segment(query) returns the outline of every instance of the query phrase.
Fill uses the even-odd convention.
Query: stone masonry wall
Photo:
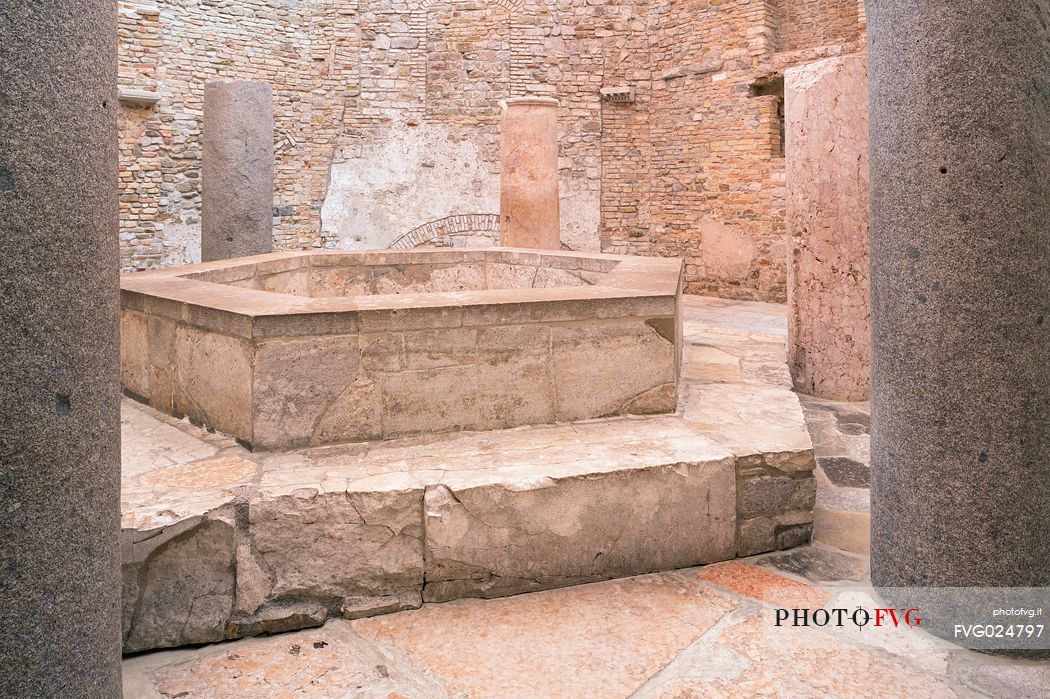
[[[489,221],[498,210],[499,154],[499,100],[533,93],[558,97],[562,240],[572,248],[685,257],[687,291],[750,299],[784,300],[785,281],[782,89],[776,91],[785,66],[863,49],[863,20],[860,0],[160,0],[156,2],[120,0],[120,87],[158,93],[155,107],[124,103],[121,112],[121,252],[125,272],[192,261],[199,255],[201,101],[204,81],[222,78],[262,79],[273,84],[275,100],[275,247],[375,248],[403,243],[405,234],[444,220]],[[444,244],[491,239],[488,229],[441,238]],[[603,100],[602,89],[630,89],[626,101]]]
[[[859,19],[863,14],[863,0],[776,0],[779,6],[781,32],[777,50],[790,51],[821,46],[846,39],[855,39],[859,32]]]

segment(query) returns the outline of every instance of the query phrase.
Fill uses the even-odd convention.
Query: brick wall
[[[685,257],[689,291],[744,298],[783,300],[785,275],[783,166],[777,77],[787,65],[860,48],[864,29],[858,0],[405,0],[163,0],[157,3],[120,0],[120,86],[158,92],[156,107],[124,105],[121,118],[121,246],[124,271],[193,260],[199,243],[201,99],[204,81],[222,77],[266,80],[275,86],[275,246],[386,247],[411,231],[448,219],[488,221],[498,210],[499,99],[526,94],[550,94],[560,99],[559,126],[563,240],[575,248]],[[631,88],[631,102],[602,101],[601,88]]]
[[[780,41],[777,49],[784,51],[791,51],[822,46],[844,40],[852,40],[858,36],[860,17],[863,13],[863,0],[778,0],[780,17]]]

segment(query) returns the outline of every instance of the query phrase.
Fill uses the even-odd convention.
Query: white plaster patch
[[[168,224],[164,229],[164,255],[162,266],[177,266],[201,262],[201,227],[199,223],[195,224],[173,223]]]
[[[560,212],[561,242],[578,251],[600,251],[600,191],[596,189],[588,189],[586,181],[569,179],[563,176],[560,182]]]
[[[340,249],[385,248],[399,236],[420,225],[455,214],[496,213],[499,208],[499,176],[492,166],[483,160],[481,144],[471,140],[456,140],[452,129],[441,124],[421,122],[410,127],[403,117],[395,117],[385,135],[377,142],[366,144],[359,154],[333,166],[329,190],[322,209],[322,228],[327,235],[337,235]]]

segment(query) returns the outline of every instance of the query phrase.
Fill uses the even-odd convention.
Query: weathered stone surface
[[[228,637],[227,622],[235,611],[246,605],[236,598],[249,582],[238,577],[241,560],[238,544],[238,505],[245,500],[247,487],[257,478],[258,465],[239,456],[244,452],[231,441],[210,437],[211,444],[195,439],[172,425],[151,423],[151,442],[163,448],[143,452],[130,430],[123,446],[125,469],[122,491],[123,510],[122,555],[125,652],[222,640]],[[129,419],[143,425],[143,416],[129,411]],[[223,446],[227,456],[210,456]]]
[[[172,407],[175,416],[187,416],[192,421],[244,439],[251,443],[253,436],[252,408],[253,398],[251,379],[253,370],[251,345],[247,341],[189,326],[179,326],[174,339],[174,346]]]
[[[624,414],[666,414],[675,411],[681,334],[676,332],[681,264],[675,260],[649,260],[601,255],[495,249],[342,253],[302,252],[207,264],[125,277],[122,367],[126,391],[156,408],[227,433],[256,449],[282,449],[452,431],[497,429]],[[513,289],[499,271],[489,280],[490,269],[526,269],[526,280]],[[277,276],[299,275],[278,284]]]
[[[0,257],[0,454],[0,668],[0,695],[12,697],[53,696],[114,697],[120,694],[119,463],[119,374],[117,276],[117,89],[116,4],[107,0],[60,1],[44,3],[5,3],[0,13],[0,235],[5,249]]]
[[[204,699],[225,699],[232,696],[255,698],[297,696],[333,697],[354,696],[386,699],[396,697],[425,697],[439,699],[447,696],[439,681],[413,668],[395,653],[389,653],[362,638],[352,630],[347,622],[335,620],[321,628],[259,639],[247,639],[234,646],[224,644],[183,651],[171,659],[164,654],[144,654],[124,662],[125,696],[147,699],[182,696]]]
[[[870,385],[869,273],[869,206],[867,60],[863,54],[828,59],[785,70],[787,204],[786,225],[791,247],[788,275],[789,334],[788,357],[795,388],[804,393],[838,400],[866,400]]]
[[[743,482],[740,495],[741,515],[747,516],[779,511],[787,507],[794,491],[794,482],[790,477],[762,475],[755,478],[748,479]]]
[[[763,556],[755,561],[757,565],[774,568],[808,578],[815,582],[862,581],[867,563],[861,558],[847,555],[831,548],[818,546],[809,546]]]
[[[163,530],[152,538],[133,544],[133,560],[124,562],[124,653],[148,649],[220,641],[226,637],[225,626],[234,608],[234,512],[227,510],[212,512],[187,529],[182,527]]]
[[[873,413],[877,424],[872,436],[872,582],[878,586],[1044,586],[1050,583],[1050,520],[1045,513],[1050,494],[1050,323],[1045,321],[1050,294],[1050,101],[1050,49],[1046,29],[1048,2],[962,4],[939,0],[919,4],[892,0],[869,4],[872,39],[870,58],[872,118],[871,164],[872,188]]]
[[[227,259],[270,252],[273,248],[274,149],[274,114],[272,88],[268,83],[247,80],[205,82],[203,94],[203,155],[201,171],[202,202],[201,221],[201,260],[206,261]]]
[[[346,403],[350,403],[355,411],[353,424],[357,429],[346,433],[347,438],[382,434],[378,421],[363,420],[367,404],[362,405],[357,384],[360,375],[361,349],[357,334],[303,339],[270,339],[255,344],[252,380],[252,434],[258,434],[252,445],[258,448],[270,448],[304,446],[316,443],[323,437],[335,441],[339,438],[340,418],[347,419]],[[343,393],[352,394],[344,399]]]
[[[640,577],[489,601],[466,600],[428,606],[416,611],[352,622],[355,631],[389,653],[395,648],[404,652],[414,665],[443,680],[445,689],[450,695],[517,697],[610,696],[625,697],[711,627],[736,605],[725,596],[684,577],[664,574]],[[551,672],[552,668],[572,666],[572,672]]]
[[[566,420],[577,420],[629,412],[635,400],[647,395],[654,399],[664,397],[647,404],[644,400],[634,404],[634,409],[646,409],[656,413],[674,411],[676,396],[667,392],[652,394],[652,390],[677,385],[675,356],[677,343],[664,337],[650,325],[638,319],[620,319],[598,323],[555,326],[551,328],[551,351],[553,359],[551,378],[556,396],[558,418]]]
[[[416,601],[423,582],[422,490],[380,486],[372,490],[363,485],[351,485],[347,477],[353,471],[334,470],[327,474],[312,469],[286,470],[264,472],[257,497],[249,503],[249,535],[262,567],[270,573],[273,583],[268,595],[274,599],[293,598],[340,606],[347,597],[415,596]]]
[[[599,446],[605,441],[596,432],[609,432],[610,425],[578,424],[570,442],[546,440],[540,470],[528,453],[503,453],[498,477],[479,477],[473,473],[449,474],[440,485],[428,487],[425,502],[427,549],[425,601],[439,601],[468,596],[496,596],[726,559],[735,555],[736,499],[733,457],[672,421],[629,421],[616,425],[617,436],[607,438],[620,457]]]
[[[737,535],[737,556],[744,557],[775,550],[777,548],[776,531],[777,524],[775,519],[766,517],[755,517],[753,518],[740,518]]]
[[[501,148],[500,192],[500,245],[506,247],[559,249],[561,242],[558,161],[558,100],[547,97],[518,97],[504,100],[501,105],[503,112],[500,126]]]
[[[813,469],[812,445],[796,395],[788,389],[775,386],[748,386],[744,388],[737,384],[710,383],[686,388],[684,419],[694,429],[742,456],[759,452],[770,453],[777,450],[799,462],[798,467]]]

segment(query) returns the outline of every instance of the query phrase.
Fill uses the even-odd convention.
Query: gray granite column
[[[112,0],[37,0],[4,4],[0,16],[0,305],[0,697],[118,697],[121,690],[120,567],[119,544],[120,442],[118,328],[116,5]]]
[[[268,83],[244,80],[207,82],[204,88],[202,191],[202,261],[210,261],[265,253],[273,250],[273,218],[274,124],[272,90]]]
[[[871,120],[873,383],[871,579],[876,586],[1050,586],[1050,37],[1050,1],[869,0],[868,7]]]

